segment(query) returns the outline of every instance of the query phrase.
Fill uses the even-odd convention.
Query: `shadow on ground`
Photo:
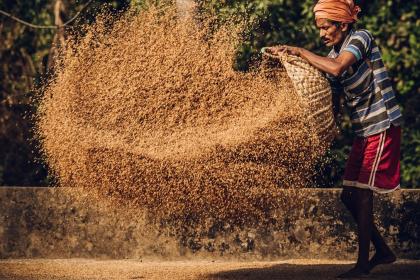
[[[304,265],[280,264],[265,268],[257,268],[241,269],[229,271],[224,271],[209,275],[205,280],[225,280],[235,280],[239,279],[244,280],[287,280],[292,279],[296,280],[301,279],[309,280],[330,279],[336,279],[336,276],[352,268],[352,265],[333,265],[329,264],[315,265]],[[397,280],[408,279],[412,280],[416,279],[420,279],[420,265],[416,263],[409,264],[405,263],[394,264],[375,268],[368,277],[361,278],[363,279],[374,279]]]

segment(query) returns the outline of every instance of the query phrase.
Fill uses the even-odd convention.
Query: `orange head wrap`
[[[334,21],[346,23],[352,23],[358,21],[357,15],[361,10],[359,6],[355,6],[353,0],[319,0],[317,4],[316,4],[314,8],[315,18],[318,19],[318,18],[327,19]]]

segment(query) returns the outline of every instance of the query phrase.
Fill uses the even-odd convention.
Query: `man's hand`
[[[275,46],[267,48],[267,52],[272,55],[276,56],[280,56],[284,53],[286,53],[297,56],[301,56],[302,50],[302,48],[284,45],[278,45],[280,46]]]
[[[357,60],[356,56],[352,53],[348,51],[341,52],[337,58],[322,57],[303,48],[295,47],[284,45],[277,46],[273,46],[266,49],[267,54],[273,56],[280,56],[285,52],[293,55],[298,56],[306,60],[313,66],[321,71],[337,77],[341,76],[343,72],[347,70],[350,66],[356,62]]]

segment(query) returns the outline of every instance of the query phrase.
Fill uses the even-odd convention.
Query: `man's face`
[[[317,27],[320,31],[320,36],[323,42],[326,46],[331,47],[340,44],[345,37],[345,32],[347,29],[347,25],[343,25],[343,24],[338,26],[332,23],[330,20],[326,19],[316,19],[316,25]]]

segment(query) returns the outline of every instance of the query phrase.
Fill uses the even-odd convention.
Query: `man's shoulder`
[[[356,31],[355,29],[351,35],[351,39],[357,39],[362,40],[368,42],[373,40],[373,36],[371,32],[369,30],[365,29],[357,29]]]

